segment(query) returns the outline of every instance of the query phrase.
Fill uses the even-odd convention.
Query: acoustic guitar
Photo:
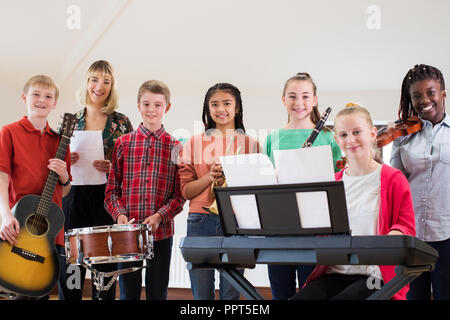
[[[59,276],[59,261],[54,242],[64,223],[64,215],[60,207],[52,201],[53,196],[59,177],[55,172],[50,171],[41,196],[35,195],[26,195],[20,199],[11,211],[20,224],[20,232],[15,245],[11,245],[8,241],[0,241],[0,290],[22,295],[38,297],[48,294],[54,288]],[[76,122],[75,116],[65,112],[60,132],[61,136],[55,158],[64,160]]]

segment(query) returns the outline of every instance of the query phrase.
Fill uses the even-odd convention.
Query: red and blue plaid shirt
[[[145,218],[156,213],[161,215],[162,221],[154,235],[154,241],[162,240],[171,237],[174,231],[174,216],[182,211],[185,200],[181,195],[180,186],[180,178],[178,173],[177,156],[182,148],[181,143],[165,131],[163,127],[153,133],[141,124],[138,129],[128,134],[119,137],[115,144],[112,159],[112,165],[105,193],[105,207],[116,221],[119,215],[124,214],[130,219],[134,218],[137,223],[142,223]]]

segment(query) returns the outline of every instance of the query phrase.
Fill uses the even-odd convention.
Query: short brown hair
[[[41,85],[46,87],[50,89],[54,89],[55,93],[55,100],[57,100],[59,96],[59,91],[56,85],[52,79],[49,76],[45,75],[36,75],[29,79],[25,84],[23,88],[23,93],[26,95],[31,87],[37,85]]]
[[[138,93],[137,100],[138,104],[141,98],[147,90],[148,91],[157,94],[161,94],[165,96],[166,104],[169,105],[170,103],[170,91],[167,85],[161,81],[155,80],[151,80],[144,82],[140,87]]]

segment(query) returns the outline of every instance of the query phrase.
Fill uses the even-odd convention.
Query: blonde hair
[[[147,91],[151,92],[155,94],[160,94],[164,95],[166,102],[167,105],[171,104],[170,103],[170,91],[167,85],[161,81],[155,80],[151,80],[144,82],[140,87],[138,93],[137,100],[138,104],[142,96]]]
[[[368,110],[360,105],[356,103],[347,103],[344,109],[340,110],[338,114],[336,115],[335,120],[339,117],[341,116],[345,116],[353,114],[358,112],[362,114],[369,125],[370,129],[374,128],[373,122],[371,118],[371,116]]]
[[[339,117],[352,115],[357,113],[361,114],[369,126],[370,130],[374,128],[373,122],[370,114],[368,110],[360,105],[356,103],[347,103],[344,109],[340,110],[338,113],[335,117],[334,122],[334,126],[336,129],[336,121]],[[380,150],[377,146],[376,141],[376,139],[371,146],[371,154],[373,158],[374,159],[379,162],[381,158],[380,156],[381,154]]]
[[[49,76],[45,75],[36,75],[29,79],[25,84],[23,88],[23,92],[26,96],[31,86],[32,87],[36,85],[41,85],[50,89],[53,89],[55,92],[55,99],[57,102],[59,95],[59,91],[56,85],[52,79]]]
[[[84,80],[79,88],[76,93],[76,97],[80,105],[85,105],[89,103],[88,99],[89,99],[87,86],[90,79],[94,73],[101,73],[105,75],[111,76],[112,83],[111,84],[111,90],[105,102],[105,106],[102,108],[102,112],[106,114],[110,114],[114,112],[118,107],[118,98],[117,91],[115,83],[116,83],[113,69],[109,62],[102,60],[98,60],[93,63],[89,68],[87,72]]]

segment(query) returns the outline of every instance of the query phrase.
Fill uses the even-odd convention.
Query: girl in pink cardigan
[[[342,109],[335,118],[336,141],[346,155],[348,166],[335,175],[336,180],[344,180],[350,228],[353,235],[415,235],[415,221],[410,188],[407,180],[400,171],[384,164],[383,165],[374,160],[377,130],[373,125],[369,112],[363,107],[355,105]],[[374,283],[389,282],[395,275],[394,266],[363,265],[336,265],[326,266],[320,265],[313,272],[308,279],[304,287],[290,299],[312,299],[316,300],[333,299],[365,299],[375,292]],[[409,286],[407,285],[394,295],[392,299],[405,299]]]

